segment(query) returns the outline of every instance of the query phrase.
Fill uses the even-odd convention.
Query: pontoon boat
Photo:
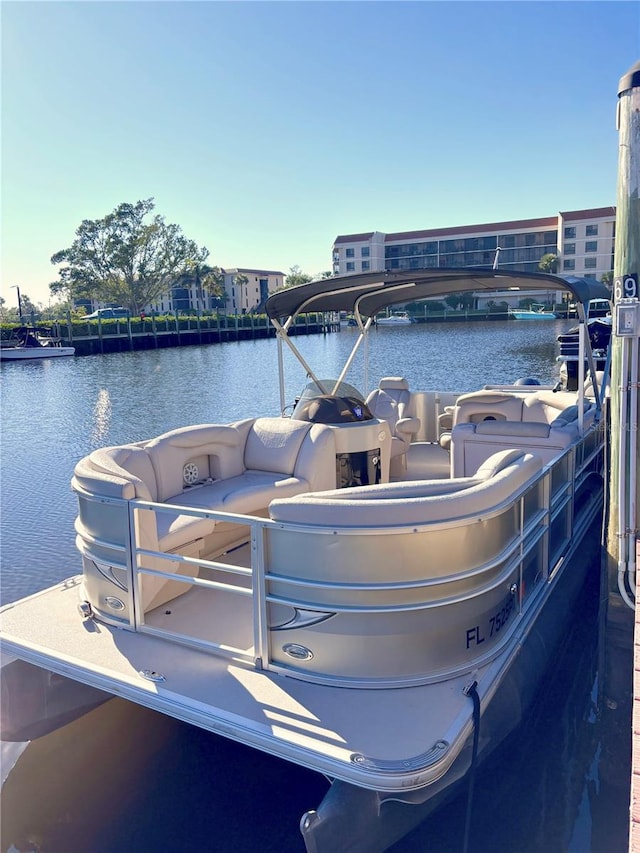
[[[305,368],[310,383],[289,417],[258,417],[225,424],[188,425],[145,441],[99,449],[77,462],[72,482],[79,504],[76,529],[83,574],[4,608],[1,639],[5,650],[41,668],[162,712],[324,774],[332,783],[323,803],[303,816],[301,826],[308,851],[384,850],[520,723],[569,619],[586,561],[572,559],[602,514],[605,383],[595,369],[587,334],[579,333],[578,390],[524,383],[478,388],[474,393],[411,388],[402,376],[383,377],[366,397],[347,382],[348,373],[377,313],[388,306],[465,291],[568,290],[584,327],[588,300],[603,295],[597,282],[485,269],[433,270],[361,274],[313,282],[272,294],[265,308],[277,331],[280,367],[287,345]],[[299,313],[348,311],[358,322],[357,340],[340,376],[330,380],[316,374],[287,333]],[[281,370],[281,411],[290,401]],[[38,707],[17,712],[38,719]]]

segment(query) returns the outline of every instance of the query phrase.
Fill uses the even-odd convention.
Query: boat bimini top
[[[378,312],[394,305],[465,292],[526,291],[568,291],[576,307],[579,323],[579,391],[582,395],[584,364],[586,358],[596,395],[596,404],[600,408],[602,391],[598,387],[595,365],[586,328],[589,301],[596,298],[610,300],[612,296],[605,285],[595,280],[541,273],[509,272],[500,269],[469,267],[465,268],[437,268],[395,272],[383,271],[332,277],[313,281],[274,293],[266,301],[265,310],[277,332],[279,351],[281,409],[286,408],[281,343],[285,342],[313,381],[322,384],[288,336],[297,316],[309,312],[327,313],[343,311],[354,315],[360,334],[336,384],[344,380],[358,349]],[[324,393],[334,393],[330,387]]]

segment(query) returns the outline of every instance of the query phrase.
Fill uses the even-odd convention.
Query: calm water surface
[[[77,506],[69,483],[76,461],[97,447],[144,439],[190,423],[220,423],[280,411],[276,343],[270,340],[1,365],[1,599],[7,603],[81,571],[72,529]],[[43,852],[88,853],[119,851],[300,851],[304,848],[296,826],[303,811],[318,805],[327,784],[318,776],[138,708],[133,718],[141,733],[154,731],[164,745],[146,756],[144,775],[132,778],[126,763],[101,774],[100,764],[82,768],[82,784],[64,794],[70,777],[60,767],[60,778],[37,779],[42,789],[30,820]],[[599,770],[599,743],[594,705],[597,682],[596,614],[585,602],[583,618],[567,638],[567,646],[525,730],[479,774],[470,851],[556,851],[618,853],[626,846],[625,803],[611,796]],[[572,323],[571,322],[444,324],[376,329],[371,334],[368,384],[360,355],[347,379],[366,394],[383,375],[405,375],[412,388],[466,391],[531,375],[549,383],[558,379],[555,338]],[[465,802],[461,796],[397,846],[397,852],[461,850]],[[294,338],[296,344],[321,378],[337,375],[355,339],[355,331],[344,328],[340,334]],[[286,351],[286,401],[290,403],[306,383],[304,372]]]

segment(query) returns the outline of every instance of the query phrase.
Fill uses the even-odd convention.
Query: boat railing
[[[296,663],[279,659],[270,646],[274,608],[291,612],[328,612],[366,619],[365,614],[389,614],[398,619],[404,613],[427,612],[471,599],[479,591],[514,582],[517,589],[516,612],[520,615],[565,557],[574,535],[576,494],[587,476],[600,469],[602,446],[596,437],[578,442],[546,466],[511,499],[473,516],[445,521],[378,528],[290,523],[265,518],[138,500],[129,501],[130,548],[127,556],[129,628],[262,669],[290,672]],[[238,526],[244,533],[246,543],[212,559],[144,548],[137,539],[141,516],[151,512],[185,515]],[[494,548],[480,559],[470,551],[468,563],[424,573],[424,555],[436,546],[444,556],[454,538],[462,537],[461,528],[486,530],[477,542]],[[396,547],[411,554],[420,570],[413,577],[395,578],[391,567],[386,577],[367,573],[367,552],[393,552]],[[325,566],[337,549],[349,556],[352,567],[360,559],[362,572],[341,577],[297,570],[303,565]],[[142,602],[150,598],[143,588],[152,583],[173,585],[174,595],[160,606],[145,610]],[[177,619],[188,595],[202,597],[199,620]],[[296,550],[302,538],[306,541],[304,554]],[[505,641],[515,628],[516,620],[503,635]],[[218,611],[224,599],[222,619]]]

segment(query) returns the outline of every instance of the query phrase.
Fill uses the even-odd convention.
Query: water
[[[75,462],[96,447],[148,438],[189,423],[224,422],[281,411],[275,341],[269,340],[1,365],[2,439],[1,599],[7,603],[81,571],[72,529],[77,506],[69,484]],[[129,851],[299,851],[304,848],[296,826],[301,813],[319,803],[327,784],[321,777],[138,708],[135,718],[148,743],[161,741],[162,749],[151,749],[143,766],[149,771],[132,779],[120,761],[108,771],[102,754],[90,768],[79,757],[78,788],[63,795],[71,775],[61,768],[59,778],[38,779],[37,804],[29,820],[43,852],[78,853]],[[599,739],[592,701],[598,674],[593,613],[585,605],[583,620],[574,627],[556,672],[525,730],[478,775],[474,828],[469,851],[612,853],[626,849],[626,826],[609,827],[612,808],[599,775]],[[366,385],[360,354],[347,380],[366,393],[382,375],[404,375],[412,388],[466,391],[531,375],[549,383],[558,379],[555,338],[572,323],[560,321],[545,323],[438,324],[374,330],[371,335],[369,389]],[[398,851],[460,851],[466,801],[462,795],[397,846]],[[340,334],[294,338],[294,342],[321,378],[337,375],[355,339],[355,330],[344,328]],[[303,370],[286,351],[286,403],[291,403],[307,381]]]

